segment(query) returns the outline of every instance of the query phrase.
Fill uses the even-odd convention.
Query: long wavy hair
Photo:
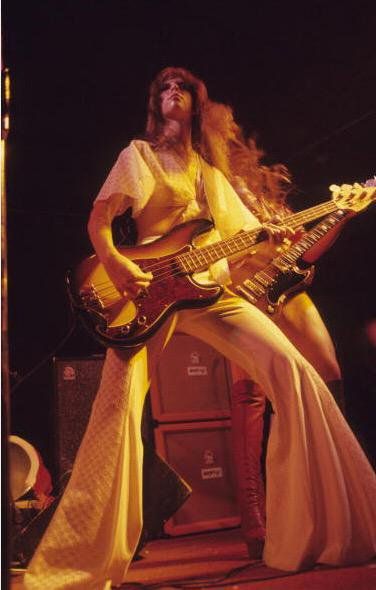
[[[174,139],[165,135],[165,123],[161,111],[161,105],[160,96],[164,83],[171,78],[181,78],[189,88],[192,98],[192,121],[191,126],[192,146],[204,159],[221,170],[228,177],[230,173],[228,158],[227,141],[223,134],[219,134],[212,116],[212,108],[215,103],[209,99],[205,83],[189,71],[180,67],[168,67],[159,72],[151,84],[149,93],[148,112],[146,127],[146,139],[157,149],[176,147]]]
[[[227,105],[215,102],[209,99],[205,83],[189,71],[180,67],[168,67],[159,72],[151,84],[149,93],[148,112],[146,127],[146,138],[156,150],[177,147],[173,138],[165,135],[165,125],[160,106],[160,96],[164,83],[171,78],[181,78],[189,88],[192,96],[192,146],[206,161],[219,169],[237,189],[240,180],[259,199],[268,202],[272,209],[282,209],[285,205],[286,198],[291,188],[291,177],[287,168],[281,164],[267,166],[261,162],[265,154],[258,147],[253,139],[245,139],[241,128],[234,119],[232,108]],[[243,197],[240,190],[239,195]]]
[[[242,188],[247,188],[271,213],[278,212],[282,213],[289,210],[286,200],[292,189],[292,179],[291,174],[287,167],[281,163],[270,165],[263,163],[265,152],[259,148],[254,138],[245,138],[243,131],[234,118],[232,107],[219,103],[211,103],[211,117],[216,128],[216,133],[225,139],[229,174],[228,178],[243,199],[245,192]],[[247,196],[244,203],[248,205]]]

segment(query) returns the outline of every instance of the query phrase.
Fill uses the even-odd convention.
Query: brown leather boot
[[[247,379],[241,379],[235,382],[232,389],[232,438],[238,502],[240,510],[242,531],[248,547],[250,559],[261,559],[265,536],[265,498],[264,485],[261,470],[261,461],[264,426],[265,396],[258,385]]]

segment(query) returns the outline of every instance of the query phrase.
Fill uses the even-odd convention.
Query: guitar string
[[[282,272],[272,263],[261,270],[255,273],[251,279],[248,279],[248,284],[245,284],[247,281],[242,281],[241,285],[237,285],[240,289],[245,288],[251,291],[252,295],[258,299],[266,293],[265,288],[271,287],[275,280],[277,275]],[[326,233],[326,228],[320,227],[310,231],[305,237],[283,254],[278,257],[282,262],[293,263],[302,254],[301,245],[303,245],[303,252],[304,252]],[[340,219],[333,217],[324,223],[329,224],[328,229],[332,229]],[[257,290],[261,287],[263,292],[258,294]]]
[[[161,266],[156,265],[146,266],[142,269],[145,272],[154,269],[153,274],[153,284],[165,279],[169,276],[175,276],[194,273],[206,269],[208,265],[217,261],[222,258],[225,258],[232,254],[236,254],[239,250],[235,250],[227,253],[222,251],[219,258],[216,249],[217,246],[214,244],[199,250],[201,254],[197,254],[194,249],[191,252],[180,255],[181,261],[175,257],[165,258]],[[113,285],[111,281],[105,281],[96,285],[96,290],[98,294],[102,294],[109,289],[112,289]],[[253,246],[255,242],[253,241],[244,248],[244,238],[234,237],[229,240],[225,240],[228,245],[230,241],[237,242],[242,245],[241,251]],[[205,258],[204,250],[207,252],[212,252],[216,256],[216,260],[208,259]],[[193,270],[184,268],[184,261],[188,265],[193,263],[197,266]],[[257,228],[257,232],[255,232],[255,238],[259,232],[263,231],[263,228]],[[171,274],[171,269],[175,265],[176,269]],[[199,259],[204,257],[204,263]],[[165,264],[165,262],[171,262],[171,264]],[[111,293],[117,291],[115,288]]]
[[[241,250],[251,247],[254,243],[249,243],[244,248],[244,240],[257,235],[263,228],[258,228],[250,232],[245,232],[239,236],[234,236],[220,243],[216,243],[201,249],[197,252],[193,250],[187,253],[181,255],[182,261],[187,260],[195,264],[199,263],[198,267],[191,271],[186,271],[173,256],[169,258],[164,258],[161,266],[159,262],[143,268],[145,272],[154,270],[154,275],[153,283],[163,280],[168,276],[175,276],[187,274],[190,272],[198,272],[200,268],[204,268],[213,260],[205,260],[205,254],[213,252],[216,258],[219,255],[215,248],[222,247],[222,244],[229,246],[231,244],[237,246],[237,242],[241,242]],[[303,211],[287,216],[284,220],[286,225],[292,222],[297,227],[306,220],[311,220],[312,212],[317,215],[334,210],[339,208],[335,200],[320,204]],[[111,281],[106,281],[97,285],[100,290],[103,297],[118,292]],[[165,265],[165,263],[170,261],[174,264],[178,265],[178,271],[170,272],[171,264]],[[222,250],[220,259],[237,252],[227,253]],[[204,259],[206,265],[202,267],[202,262],[199,257],[201,255]],[[106,295],[103,292],[108,291]]]
[[[166,279],[166,277],[183,276],[188,273],[182,269],[177,261],[171,263],[176,266],[174,270],[173,266],[168,268],[168,273],[166,271],[154,276],[153,284],[159,283],[161,281]],[[114,303],[115,301],[111,299],[112,295],[117,295],[116,299],[119,300],[123,297],[117,290],[112,283],[108,283],[109,286],[100,290],[100,293],[97,289],[98,296],[99,294],[104,304],[106,299],[108,299],[108,303]]]
[[[231,241],[236,243],[231,246],[237,245],[236,242],[244,242],[245,239],[252,237],[262,230],[262,226],[249,232],[245,232],[240,235],[233,236],[219,243],[218,242],[205,247],[198,250],[194,250],[188,253],[181,254],[182,259],[193,256],[197,259],[200,255],[204,257],[206,253],[219,247],[218,244],[223,244],[230,246]],[[303,212],[299,212],[286,217],[284,221],[288,223],[294,222],[297,226],[303,222],[306,216],[310,220],[311,215],[306,212],[314,211],[318,214],[319,208],[323,208],[321,204]],[[150,271],[162,269],[165,267],[157,265],[160,263],[155,263],[144,268],[143,270]],[[170,257],[164,257],[162,264],[169,261],[174,258],[175,254]],[[322,213],[328,207],[328,203],[326,203]],[[227,252],[226,256],[238,252]],[[254,244],[250,243],[246,248],[250,247]],[[102,283],[98,283],[99,287]],[[205,262],[209,262],[206,259]]]
[[[199,263],[199,267],[191,271],[186,271],[175,257],[164,258],[162,265],[158,262],[144,268],[144,271],[154,270],[153,284],[159,282],[169,276],[176,276],[198,272],[199,268],[202,268],[202,263],[199,256],[204,257],[205,263],[204,269],[213,261],[205,259],[205,252],[212,253],[218,258],[218,253],[215,248],[222,247],[221,243],[228,246],[232,243],[242,242],[240,251],[251,247],[255,242],[248,244],[244,248],[244,238],[257,237],[257,234],[264,228],[258,228],[250,232],[245,232],[241,235],[233,236],[227,240],[213,244],[199,250],[199,252],[191,251],[180,256],[183,261],[191,258],[190,262]],[[318,216],[321,214],[332,212],[340,208],[336,200],[333,200],[319,204],[301,212],[295,213],[285,218],[284,221],[286,225],[293,223],[298,228],[303,222],[312,220],[312,213]],[[120,300],[122,297],[111,281],[106,281],[98,284],[98,288],[103,285],[101,289],[102,298],[109,297],[113,294],[118,293]],[[229,255],[222,250],[220,258],[224,258]],[[178,268],[170,272],[174,265]],[[166,266],[166,262],[171,262],[173,263]],[[236,252],[229,252],[231,254]]]
[[[297,228],[301,224],[312,220],[312,214],[319,216],[337,210],[339,206],[336,199],[331,200],[314,206],[303,211],[291,214],[284,219],[285,225],[293,223]],[[262,228],[258,228],[249,232],[245,232],[240,235],[234,236],[219,243],[215,243],[200,249],[197,251],[192,251],[181,255],[183,262],[190,257],[197,258],[200,265],[199,255],[205,257],[205,252],[213,251],[217,256],[216,248],[223,247],[218,244],[230,245],[230,242],[243,241],[247,238],[252,237],[252,234],[256,235],[258,231],[262,231]],[[146,267],[142,270],[152,272],[155,268],[155,271],[169,268],[169,264],[167,267],[159,266],[159,262],[157,262],[148,267]],[[102,283],[98,283],[98,287],[112,283],[109,280]],[[161,264],[167,263],[172,259],[166,257]],[[223,257],[224,257],[237,252],[231,252],[229,253],[225,253]],[[245,249],[254,245],[251,243],[246,245]],[[364,195],[369,191],[365,190],[362,194]],[[214,262],[205,260],[206,263]],[[360,199],[361,195],[356,198]],[[373,200],[371,195],[368,196]]]
[[[171,263],[175,260],[175,264],[180,265],[173,254],[171,257],[166,257],[161,264],[157,262],[143,268],[143,272],[153,272],[154,276],[153,281],[154,283],[165,279],[170,273]],[[325,211],[329,206],[333,207],[333,202],[320,204],[302,212],[299,212],[286,217],[285,220],[286,224],[293,222],[298,226],[303,222],[305,218],[310,219],[310,212],[314,211],[318,214],[321,210]],[[218,243],[214,243],[199,250],[199,253],[194,250],[181,255],[184,265],[184,259],[189,261],[190,256],[196,264],[200,264],[196,271],[201,267],[201,262],[199,256],[204,257],[205,265],[214,261],[205,259],[206,253],[212,252],[217,255]],[[258,236],[256,235],[264,229],[261,227],[241,235],[234,236],[221,242],[228,246],[236,247],[239,244],[246,249],[253,246],[254,242],[249,243],[244,247],[244,240]],[[97,293],[102,293],[113,286],[111,281],[107,280],[97,284]],[[223,253],[223,258],[230,254],[234,254],[237,252]],[[177,274],[185,274],[186,271],[180,269]],[[159,274],[159,271],[165,271],[164,274]],[[170,276],[176,276],[175,272]],[[112,292],[117,292],[115,288]]]
[[[187,272],[184,268],[184,262],[191,263],[193,262],[199,265],[195,270],[197,273],[200,268],[205,269],[208,264],[215,262],[210,258],[210,253],[214,254],[218,261],[218,251],[215,250],[218,248],[218,242],[200,249],[198,252],[194,249],[179,255],[181,263],[175,253],[169,257],[168,256],[164,257],[162,263],[157,262],[142,268],[143,272],[153,272],[154,277],[166,276],[156,273],[167,271],[171,268],[171,263],[179,266],[183,272]],[[235,236],[226,240],[226,244],[229,246],[232,241],[231,247],[233,248],[238,245],[245,249],[255,244],[253,240],[244,248],[244,244],[245,237]],[[227,252],[220,252],[220,258],[226,257],[232,254],[236,254],[238,250]],[[259,232],[263,231],[262,226],[253,232],[254,236],[248,235],[248,240],[251,236],[256,238]],[[111,284],[111,282],[106,280],[105,282],[97,283],[97,287],[101,287],[105,285]],[[209,255],[209,259],[205,257]]]
[[[287,261],[288,264],[293,263],[319,239],[323,237],[326,233],[326,229],[321,226],[312,230],[305,236],[295,244],[286,252],[276,258],[283,262]],[[263,287],[271,285],[264,285],[263,279],[266,275],[266,280],[275,280],[275,276],[274,271],[277,271],[277,274],[281,273],[282,271],[274,265],[275,261],[271,262],[265,268],[257,272],[251,277],[251,281],[255,280],[262,284]],[[341,219],[334,219],[332,218],[324,223],[329,224],[328,230],[332,229]],[[243,286],[244,281],[242,283]]]
[[[166,277],[170,276],[172,277],[187,274],[187,272],[179,266],[177,270],[175,270],[171,273],[171,266],[160,266],[156,265],[156,271],[162,271],[155,275],[153,281],[154,284],[166,279]],[[122,297],[111,281],[107,281],[101,284],[104,286],[99,289],[99,283],[98,286],[97,293],[102,299],[110,297],[115,294],[118,294],[120,299]],[[288,217],[292,219],[296,222],[307,215],[305,211],[304,215],[300,214],[294,214]],[[226,242],[226,243],[239,241],[239,236],[235,236]],[[179,265],[179,261],[174,261],[173,257],[167,260],[173,261],[172,264]],[[215,243],[205,249],[215,249]],[[186,255],[182,255],[183,257],[188,258],[193,255],[194,257],[194,253]],[[153,268],[153,264],[151,267],[145,267],[144,270]],[[317,210],[317,206],[313,208]],[[325,203],[325,208],[328,206]],[[251,247],[252,243],[248,246]]]
[[[288,255],[291,253],[297,257],[301,254],[299,247],[299,241],[297,244],[293,245],[289,251],[281,255],[280,258],[282,260],[287,258],[288,261]],[[312,244],[309,243],[309,241],[317,232],[317,230],[312,230],[311,235],[309,234],[303,238],[305,248],[302,250],[304,251],[309,248]],[[253,279],[257,279],[265,275],[270,279],[271,277],[267,274],[268,270],[273,266],[269,265],[264,269],[256,273]],[[122,297],[116,289],[112,286],[107,294],[102,293],[102,298],[109,297],[113,294],[118,294],[120,299]],[[170,274],[172,276],[185,275],[185,272],[180,269]],[[152,282],[158,282],[164,279],[170,273],[166,273],[163,275],[158,275],[158,279]],[[333,220],[328,220],[329,226],[330,224],[329,230],[333,225]],[[317,236],[319,238],[323,236],[320,231]]]
[[[171,277],[178,276],[183,276],[188,273],[179,265],[179,262],[171,258],[172,263],[171,266],[161,268],[162,273],[154,274],[153,283],[154,284],[158,283],[164,280],[169,276]],[[119,299],[122,297],[112,283],[107,282],[108,285],[109,286],[96,291],[101,297],[102,299],[111,297],[111,295],[119,294]]]
[[[157,275],[155,274],[153,281],[154,284],[166,279],[167,276],[176,276],[188,274],[186,270],[182,268],[178,261],[172,256],[166,260],[172,261],[172,265],[157,267],[157,270],[163,271]],[[101,284],[109,286],[101,289],[101,293],[102,299],[111,297],[112,295],[117,294],[118,295],[117,299],[120,300],[122,296],[110,281]],[[306,211],[291,215],[287,219],[294,221],[296,223],[307,216],[308,209]],[[333,203],[324,203],[324,204],[311,208],[312,212],[314,209],[316,212],[320,209],[328,209],[328,204],[333,209]],[[226,241],[227,245],[230,241],[239,241],[239,236],[234,236]],[[205,248],[206,251],[210,249],[215,251],[217,244],[213,244]],[[196,253],[192,252],[188,254],[182,255],[182,257],[188,258],[193,255],[193,258]],[[255,235],[263,229],[258,228],[254,231]],[[174,264],[177,268],[171,272],[171,268],[173,269]],[[202,261],[198,260],[199,264]],[[196,267],[196,272],[199,270]],[[251,247],[251,244],[247,247]],[[195,262],[197,265],[197,259]],[[114,304],[114,301],[110,302]],[[144,270],[146,270],[145,266]]]

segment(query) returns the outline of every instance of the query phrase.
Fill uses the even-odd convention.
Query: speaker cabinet
[[[104,360],[104,356],[94,356],[83,358],[54,358],[56,422],[56,449],[59,478],[66,472],[72,469],[74,460],[89,420],[92,405],[98,389]]]
[[[172,337],[162,354],[152,379],[151,392],[151,398],[153,418],[159,422],[185,422],[193,420],[220,419],[230,417],[230,394],[231,374],[230,365],[225,358],[209,345],[191,336],[179,333],[175,333]]]
[[[177,535],[208,530],[227,528],[239,525],[240,521],[235,492],[231,439],[231,424],[230,420],[168,424],[160,425],[155,431],[156,449],[192,488],[192,494],[184,504],[165,524],[165,532],[171,535]]]
[[[91,407],[98,389],[104,360],[104,356],[80,358],[54,358],[56,401],[57,461],[60,478],[71,470],[80,444],[90,417]],[[164,460],[155,453],[153,437],[148,434],[151,430],[150,400],[147,395],[142,422],[142,432],[144,448],[143,493],[144,526],[141,542],[163,535],[163,524],[187,499],[191,493],[191,489],[175,470],[170,467]]]

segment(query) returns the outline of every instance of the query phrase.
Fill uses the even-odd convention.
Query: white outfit
[[[373,557],[376,549],[376,483],[374,473],[350,429],[318,374],[269,318],[245,300],[225,294],[217,303],[205,309],[180,311],[167,321],[146,346],[132,356],[124,352],[108,350],[100,386],[88,428],[75,463],[73,474],[57,510],[25,576],[25,587],[29,590],[108,590],[110,582],[121,585],[138,542],[142,524],[142,448],[140,426],[143,401],[148,387],[148,373],[174,328],[205,340],[245,370],[253,381],[258,382],[271,401],[274,410],[267,456],[267,527],[264,559],[267,565],[286,570],[295,570],[319,563],[342,565],[361,563]],[[149,203],[163,202],[163,189],[169,198],[184,199],[184,192],[175,193],[168,175],[168,187],[162,178],[166,168],[165,154],[156,156],[145,142],[132,142],[131,146],[123,152],[99,195],[98,199],[109,198],[115,192],[124,194],[124,211],[133,195],[136,215]],[[210,210],[221,236],[232,234],[243,225],[254,221],[223,176],[205,163],[201,162],[206,194]],[[178,192],[185,182],[178,173]]]

